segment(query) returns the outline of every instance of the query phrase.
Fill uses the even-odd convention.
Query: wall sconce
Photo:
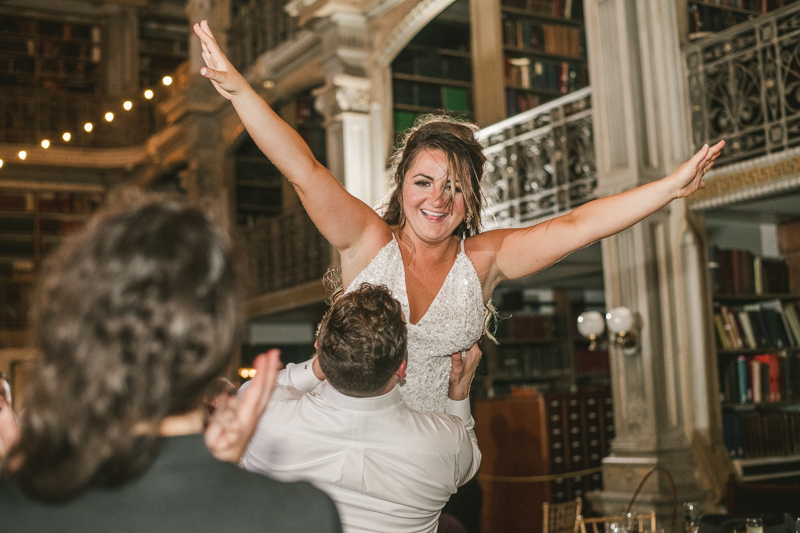
[[[602,314],[596,311],[588,311],[582,313],[577,319],[577,327],[580,334],[590,340],[589,351],[597,351],[597,339],[605,330],[605,323]]]
[[[630,349],[636,348],[638,344],[638,335],[634,328],[634,318],[632,312],[626,307],[617,307],[608,311],[606,315],[606,323],[608,330],[614,335],[614,341],[619,346],[623,348]]]

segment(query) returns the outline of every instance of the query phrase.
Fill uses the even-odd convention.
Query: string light
[[[132,102],[130,101],[125,101],[123,104],[123,108],[127,111],[131,110],[133,106]]]
[[[47,149],[48,149],[50,145],[50,141],[46,139],[44,140],[42,140],[41,144],[42,148]]]
[[[71,134],[69,132],[65,132],[62,136],[62,138],[65,142],[69,142],[71,138]]]
[[[1,169],[3,165],[3,161],[1,158],[0,160],[0,167]]]
[[[27,156],[27,152],[23,150],[18,153],[18,155],[21,160],[25,160]]]
[[[166,86],[168,86],[172,84],[173,82],[173,78],[170,76],[164,76],[162,79],[162,83]]]
[[[108,122],[112,122],[114,118],[114,114],[111,112],[107,112],[104,116],[105,120]]]
[[[91,132],[93,128],[93,124],[91,122],[87,122],[84,126],[84,130],[87,132]]]
[[[149,100],[153,98],[154,94],[152,90],[148,89],[144,92],[144,97]]]

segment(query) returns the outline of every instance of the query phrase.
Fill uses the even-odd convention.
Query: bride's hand
[[[209,78],[216,89],[226,100],[232,100],[250,86],[242,75],[236,70],[219,47],[208,25],[207,20],[194,24],[193,30],[200,39],[202,48],[202,56],[206,66],[199,71],[204,77]]]
[[[704,175],[713,165],[725,144],[724,140],[711,147],[705,146],[666,179],[673,180],[675,189],[675,198],[680,198],[685,197],[706,185],[701,181]]]

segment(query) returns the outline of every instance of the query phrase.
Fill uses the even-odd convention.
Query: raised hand
[[[0,458],[4,458],[20,438],[20,429],[13,411],[10,405],[6,402],[5,398],[0,397]]]
[[[260,419],[267,405],[279,372],[280,364],[280,350],[274,349],[258,356],[254,362],[256,374],[250,385],[241,398],[233,397],[221,401],[214,413],[205,432],[205,443],[216,458],[223,461],[236,462],[242,457],[254,433]]]
[[[459,352],[452,354],[452,360],[451,371],[449,379],[448,397],[453,400],[459,401],[468,398],[470,387],[482,355],[482,353],[476,342],[470,349],[465,352]]]
[[[194,24],[193,30],[200,39],[202,48],[202,56],[206,66],[199,71],[204,77],[209,78],[216,89],[226,100],[232,100],[250,86],[242,75],[236,70],[219,47],[208,25],[207,20]]]
[[[725,144],[724,140],[711,147],[706,145],[672,174],[667,178],[675,181],[675,190],[676,198],[686,197],[706,185],[702,180],[704,175],[713,165]]]

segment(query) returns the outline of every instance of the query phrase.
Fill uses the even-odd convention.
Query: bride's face
[[[449,201],[451,184],[448,178],[448,163],[445,154],[439,150],[423,150],[406,174],[403,184],[403,207],[407,225],[421,241],[435,244],[447,241],[464,219],[465,215],[464,199],[457,180],[455,185],[456,189],[452,202]]]

